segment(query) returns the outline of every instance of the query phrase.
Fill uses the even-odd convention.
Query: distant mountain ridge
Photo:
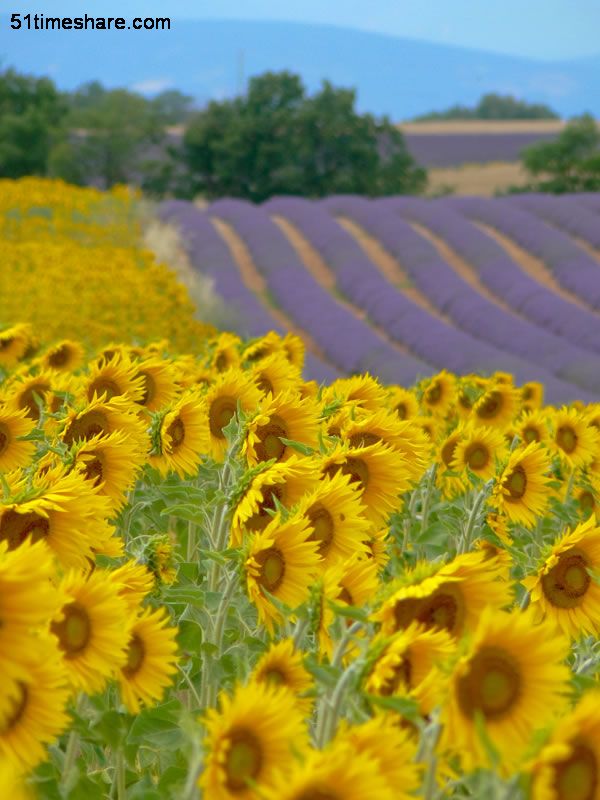
[[[324,25],[276,22],[200,20],[196,21],[173,20],[171,31],[10,31],[6,15],[0,15],[0,63],[33,73],[50,75],[61,88],[68,89],[95,78],[109,86],[126,86],[150,94],[172,86],[195,96],[199,103],[236,94],[250,76],[269,70],[287,69],[301,74],[311,91],[325,78],[340,86],[357,87],[359,109],[401,120],[458,103],[472,106],[486,91],[512,94],[532,102],[546,103],[565,117],[588,111],[600,117],[600,56],[571,61],[544,62]]]

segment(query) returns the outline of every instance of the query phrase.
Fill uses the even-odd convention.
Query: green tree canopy
[[[532,104],[509,95],[501,95],[493,93],[484,94],[474,108],[461,105],[456,105],[440,112],[431,112],[417,117],[415,121],[472,120],[501,120],[542,119],[558,119],[559,117],[549,106],[542,104]]]
[[[260,202],[276,194],[295,194],[312,197],[336,193],[354,193],[374,195],[420,192],[426,184],[426,172],[416,165],[406,148],[402,134],[387,118],[377,119],[368,114],[359,114],[355,109],[355,91],[336,88],[326,81],[314,96],[308,96],[299,76],[287,72],[269,73],[251,79],[246,95],[230,100],[210,103],[206,109],[192,117],[184,137],[184,160],[188,174],[184,191],[212,198],[229,195]]]

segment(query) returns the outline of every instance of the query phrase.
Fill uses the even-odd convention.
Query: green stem
[[[62,788],[67,787],[76,763],[79,748],[80,738],[79,734],[76,728],[72,726],[67,743],[65,753],[65,757],[60,784]],[[75,712],[78,717],[81,713],[85,704],[85,695],[81,692],[77,698],[75,706]]]
[[[350,681],[354,676],[357,666],[357,662],[353,662],[341,675],[332,695],[330,703],[326,701],[323,708],[323,712],[319,720],[320,724],[317,731],[317,747],[323,748],[332,737],[339,716],[342,703],[347,688]]]
[[[115,753],[116,765],[115,769],[116,773],[115,780],[116,778],[117,800],[126,800],[126,784],[125,761],[123,752],[120,746]]]
[[[457,553],[464,553],[468,551],[472,543],[473,533],[475,528],[478,523],[482,507],[488,496],[491,482],[487,482],[476,497],[470,512],[464,534],[460,541],[457,549]]]
[[[423,533],[426,529],[428,522],[431,501],[437,468],[437,464],[433,464],[429,469],[423,500],[421,526],[421,533]]]

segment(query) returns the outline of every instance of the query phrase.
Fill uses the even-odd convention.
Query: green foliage
[[[17,178],[27,175],[46,175],[48,158],[54,141],[60,134],[61,121],[65,111],[64,102],[50,79],[38,78],[19,74],[11,68],[0,74],[0,178]]]
[[[184,138],[184,159],[190,180],[181,190],[183,194],[193,195],[199,193],[209,198],[228,195],[260,202],[276,194],[291,194],[315,197],[338,193],[356,193],[371,196],[419,192],[425,187],[426,175],[415,163],[406,149],[402,135],[386,117],[379,120],[368,114],[360,115],[355,109],[355,91],[335,88],[327,81],[314,96],[308,96],[299,76],[287,72],[265,74],[251,80],[246,96],[220,102],[213,102],[203,111],[192,117]]]
[[[519,100],[512,96],[489,93],[483,95],[475,107],[469,107],[461,105],[455,105],[441,112],[432,112],[416,117],[415,121],[474,120],[508,120],[531,119],[558,119],[559,115],[546,105],[542,104],[534,104]]]

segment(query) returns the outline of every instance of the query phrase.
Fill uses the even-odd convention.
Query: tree
[[[300,78],[288,72],[264,74],[251,80],[245,96],[221,102],[213,102],[203,111],[193,116],[184,137],[183,157],[188,170],[188,185],[182,190],[190,194],[199,193],[211,198],[228,195],[260,202],[276,194],[294,194],[313,197],[334,193],[357,193],[372,195],[419,192],[425,187],[426,173],[416,165],[406,149],[402,135],[386,117],[380,120],[355,112],[355,91],[336,88],[326,81],[315,96],[308,97]]]
[[[61,125],[65,112],[65,103],[51,80],[44,78],[37,78],[19,74],[11,68],[0,74],[0,177],[17,178],[27,175],[46,175],[48,159],[52,147],[62,134]]]
[[[551,108],[543,104],[532,104],[509,95],[501,95],[493,93],[489,93],[482,96],[477,105],[473,108],[461,105],[455,105],[441,112],[433,112],[416,117],[416,121],[473,120],[489,120],[558,119],[559,117]]]
[[[596,122],[591,115],[587,114],[570,121],[555,141],[540,143],[525,149],[522,154],[523,165],[531,177],[536,179],[525,187],[524,191],[532,191],[556,193],[600,191],[600,132]]]

